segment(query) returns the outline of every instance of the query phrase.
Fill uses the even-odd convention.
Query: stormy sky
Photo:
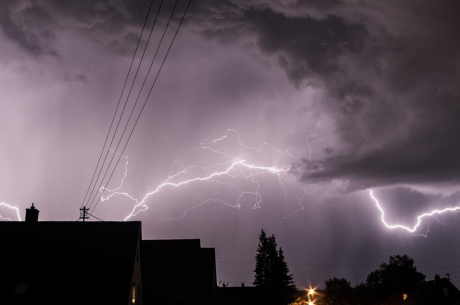
[[[200,238],[203,246],[216,248],[218,279],[234,285],[252,282],[256,241],[262,228],[277,237],[298,286],[322,285],[329,276],[346,277],[354,284],[364,281],[366,275],[393,254],[409,254],[429,279],[437,272],[454,274],[454,284],[460,284],[459,214],[453,213],[424,218],[416,233],[428,233],[426,238],[399,229],[388,230],[380,220],[381,214],[367,192],[371,188],[386,212],[387,223],[415,226],[418,214],[460,205],[459,179],[460,83],[460,2],[453,0],[364,1],[352,0],[193,0],[147,103],[108,189],[116,189],[140,200],[172,175],[186,168],[190,169],[173,182],[205,176],[226,166],[212,167],[229,161],[229,156],[237,156],[257,166],[284,169],[280,176],[271,172],[232,171],[230,176],[185,184],[179,188],[165,187],[145,200],[148,209],[129,219],[143,221],[143,238]],[[40,212],[40,220],[76,220],[108,131],[150,4],[149,0],[95,0],[72,1],[50,0],[1,0],[0,9],[0,201],[24,210],[34,201]],[[176,1],[164,0],[127,107],[133,104]],[[132,212],[134,201],[124,195],[116,195],[98,205],[93,215],[105,220],[122,220]],[[153,68],[157,72],[188,2],[179,0]],[[138,64],[161,1],[154,0],[134,64]],[[0,205],[0,216],[16,220],[14,210]],[[154,74],[147,78],[147,89],[153,81]],[[141,104],[148,90],[141,92]],[[258,175],[241,179],[247,173]]]

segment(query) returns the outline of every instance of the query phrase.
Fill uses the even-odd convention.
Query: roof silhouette
[[[216,281],[215,252],[213,248],[201,248],[199,239],[180,239],[176,240],[143,240],[141,243],[141,261],[144,304],[210,304],[212,301],[213,293],[217,285]]]
[[[129,299],[137,248],[141,237],[141,222],[37,222],[33,223],[17,222],[0,222],[1,241],[3,245],[0,252],[0,304],[127,304]]]

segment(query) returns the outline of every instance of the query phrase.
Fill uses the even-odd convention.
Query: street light
[[[307,290],[308,304],[309,305],[315,305],[314,302],[314,298],[313,300],[315,293],[315,288],[311,288],[311,287]]]

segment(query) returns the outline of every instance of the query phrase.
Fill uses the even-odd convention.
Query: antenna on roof
[[[82,219],[84,223],[86,219],[89,219],[88,213],[89,209],[84,206],[82,207],[84,208],[80,208],[80,218],[78,219]]]

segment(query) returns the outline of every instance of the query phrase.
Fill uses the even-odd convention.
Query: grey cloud
[[[394,185],[407,183],[420,184],[437,184],[444,183],[453,185],[458,183],[458,173],[460,169],[460,162],[457,157],[460,152],[460,145],[452,137],[450,133],[444,134],[449,128],[440,127],[438,131],[425,131],[434,135],[425,137],[423,133],[416,139],[412,134],[407,141],[398,142],[378,150],[373,150],[360,154],[345,153],[332,155],[321,160],[305,160],[301,166],[301,179],[308,182],[317,181],[328,181],[332,179],[341,179],[350,180],[349,190],[358,190],[372,187]],[[453,116],[460,115],[457,111]]]
[[[112,41],[121,35],[125,35],[134,31],[138,35],[146,15],[149,1],[110,1],[106,0],[96,1],[48,1],[38,0],[36,1],[3,1],[0,5],[0,26],[6,36],[15,42],[26,51],[34,55],[59,55],[55,45],[57,38],[57,32],[64,30],[79,31],[84,32],[85,36],[99,42],[105,43],[109,49],[113,46]],[[152,12],[159,7],[156,1],[152,7]],[[117,48],[113,51],[123,54]],[[168,9],[170,5],[165,5]]]
[[[315,19],[308,15],[291,17],[287,16],[281,12],[270,9],[268,5],[249,6],[248,3],[238,4],[221,2],[217,5],[201,6],[192,13],[192,18],[199,29],[206,37],[218,40],[225,43],[234,42],[239,39],[245,42],[244,37],[255,37],[257,47],[266,54],[277,56],[279,62],[286,70],[292,81],[299,83],[305,79],[315,77],[326,77],[340,70],[337,60],[338,56],[350,52],[358,52],[363,46],[363,41],[367,34],[364,26],[357,23],[350,23],[337,16],[329,15],[322,19]]]
[[[54,21],[48,12],[42,7],[37,5],[27,7],[21,11],[21,13],[24,19],[24,23],[28,24],[32,24],[36,27],[44,27],[49,25],[53,23]]]
[[[86,74],[84,73],[78,73],[74,74],[70,73],[65,73],[63,80],[66,81],[70,82],[75,81],[86,83],[88,80],[88,78]]]
[[[350,190],[402,183],[458,183],[460,144],[454,139],[460,127],[459,54],[460,40],[458,36],[460,21],[453,12],[458,12],[459,4],[455,1],[448,1],[436,6],[431,1],[409,1],[404,4],[393,2],[363,4],[352,1],[343,2],[331,1],[321,6],[315,1],[276,1],[262,0],[246,2],[232,1],[215,5],[209,1],[197,9],[193,18],[195,29],[210,39],[239,41],[246,46],[250,42],[267,57],[271,58],[285,70],[289,78],[298,86],[313,86],[323,89],[326,93],[318,106],[335,118],[336,131],[342,141],[339,149],[330,147],[339,152],[317,160],[305,160],[299,168],[303,182],[326,181],[338,178],[350,179]]]
[[[16,2],[8,1],[0,3],[0,26],[4,34],[28,52],[34,55],[44,55],[44,54],[56,56],[58,54],[51,44],[57,39],[55,33],[47,27],[51,22],[51,17],[45,10],[35,5],[22,9],[18,5]]]
[[[184,30],[198,32],[205,38],[225,44],[239,43],[246,48],[255,50],[285,70],[287,77],[299,88],[310,86],[323,90],[326,94],[315,106],[335,119],[335,131],[342,143],[331,143],[323,159],[305,160],[296,170],[303,182],[326,181],[338,178],[350,180],[350,190],[404,183],[457,183],[459,144],[454,139],[460,127],[459,70],[460,23],[455,12],[460,7],[456,1],[448,1],[441,5],[435,5],[428,1],[409,1],[403,5],[394,1],[364,4],[350,0],[311,1],[239,0],[213,1],[202,0],[193,3]],[[148,1],[37,1],[28,2],[3,1],[0,21],[4,34],[33,55],[58,55],[54,45],[58,39],[57,29],[70,29],[84,32],[85,36],[105,45],[109,51],[122,56],[130,56],[148,7]],[[244,80],[231,85],[223,85],[222,90],[232,96],[233,87],[244,87],[252,82]],[[64,79],[85,81],[85,74],[69,76]],[[172,7],[172,3],[167,3],[162,18]],[[159,3],[154,3],[154,12]]]
[[[268,54],[281,54],[290,60],[285,60],[288,74],[295,83],[299,83],[303,80],[312,77],[327,77],[341,70],[337,62],[337,57],[344,53],[357,52],[363,47],[361,42],[366,33],[364,27],[358,24],[348,25],[340,18],[331,15],[322,20],[316,20],[308,16],[301,18],[288,18],[281,14],[268,11],[251,11],[247,17],[258,30],[257,42],[259,47]],[[302,70],[296,68],[300,66],[306,67]]]

